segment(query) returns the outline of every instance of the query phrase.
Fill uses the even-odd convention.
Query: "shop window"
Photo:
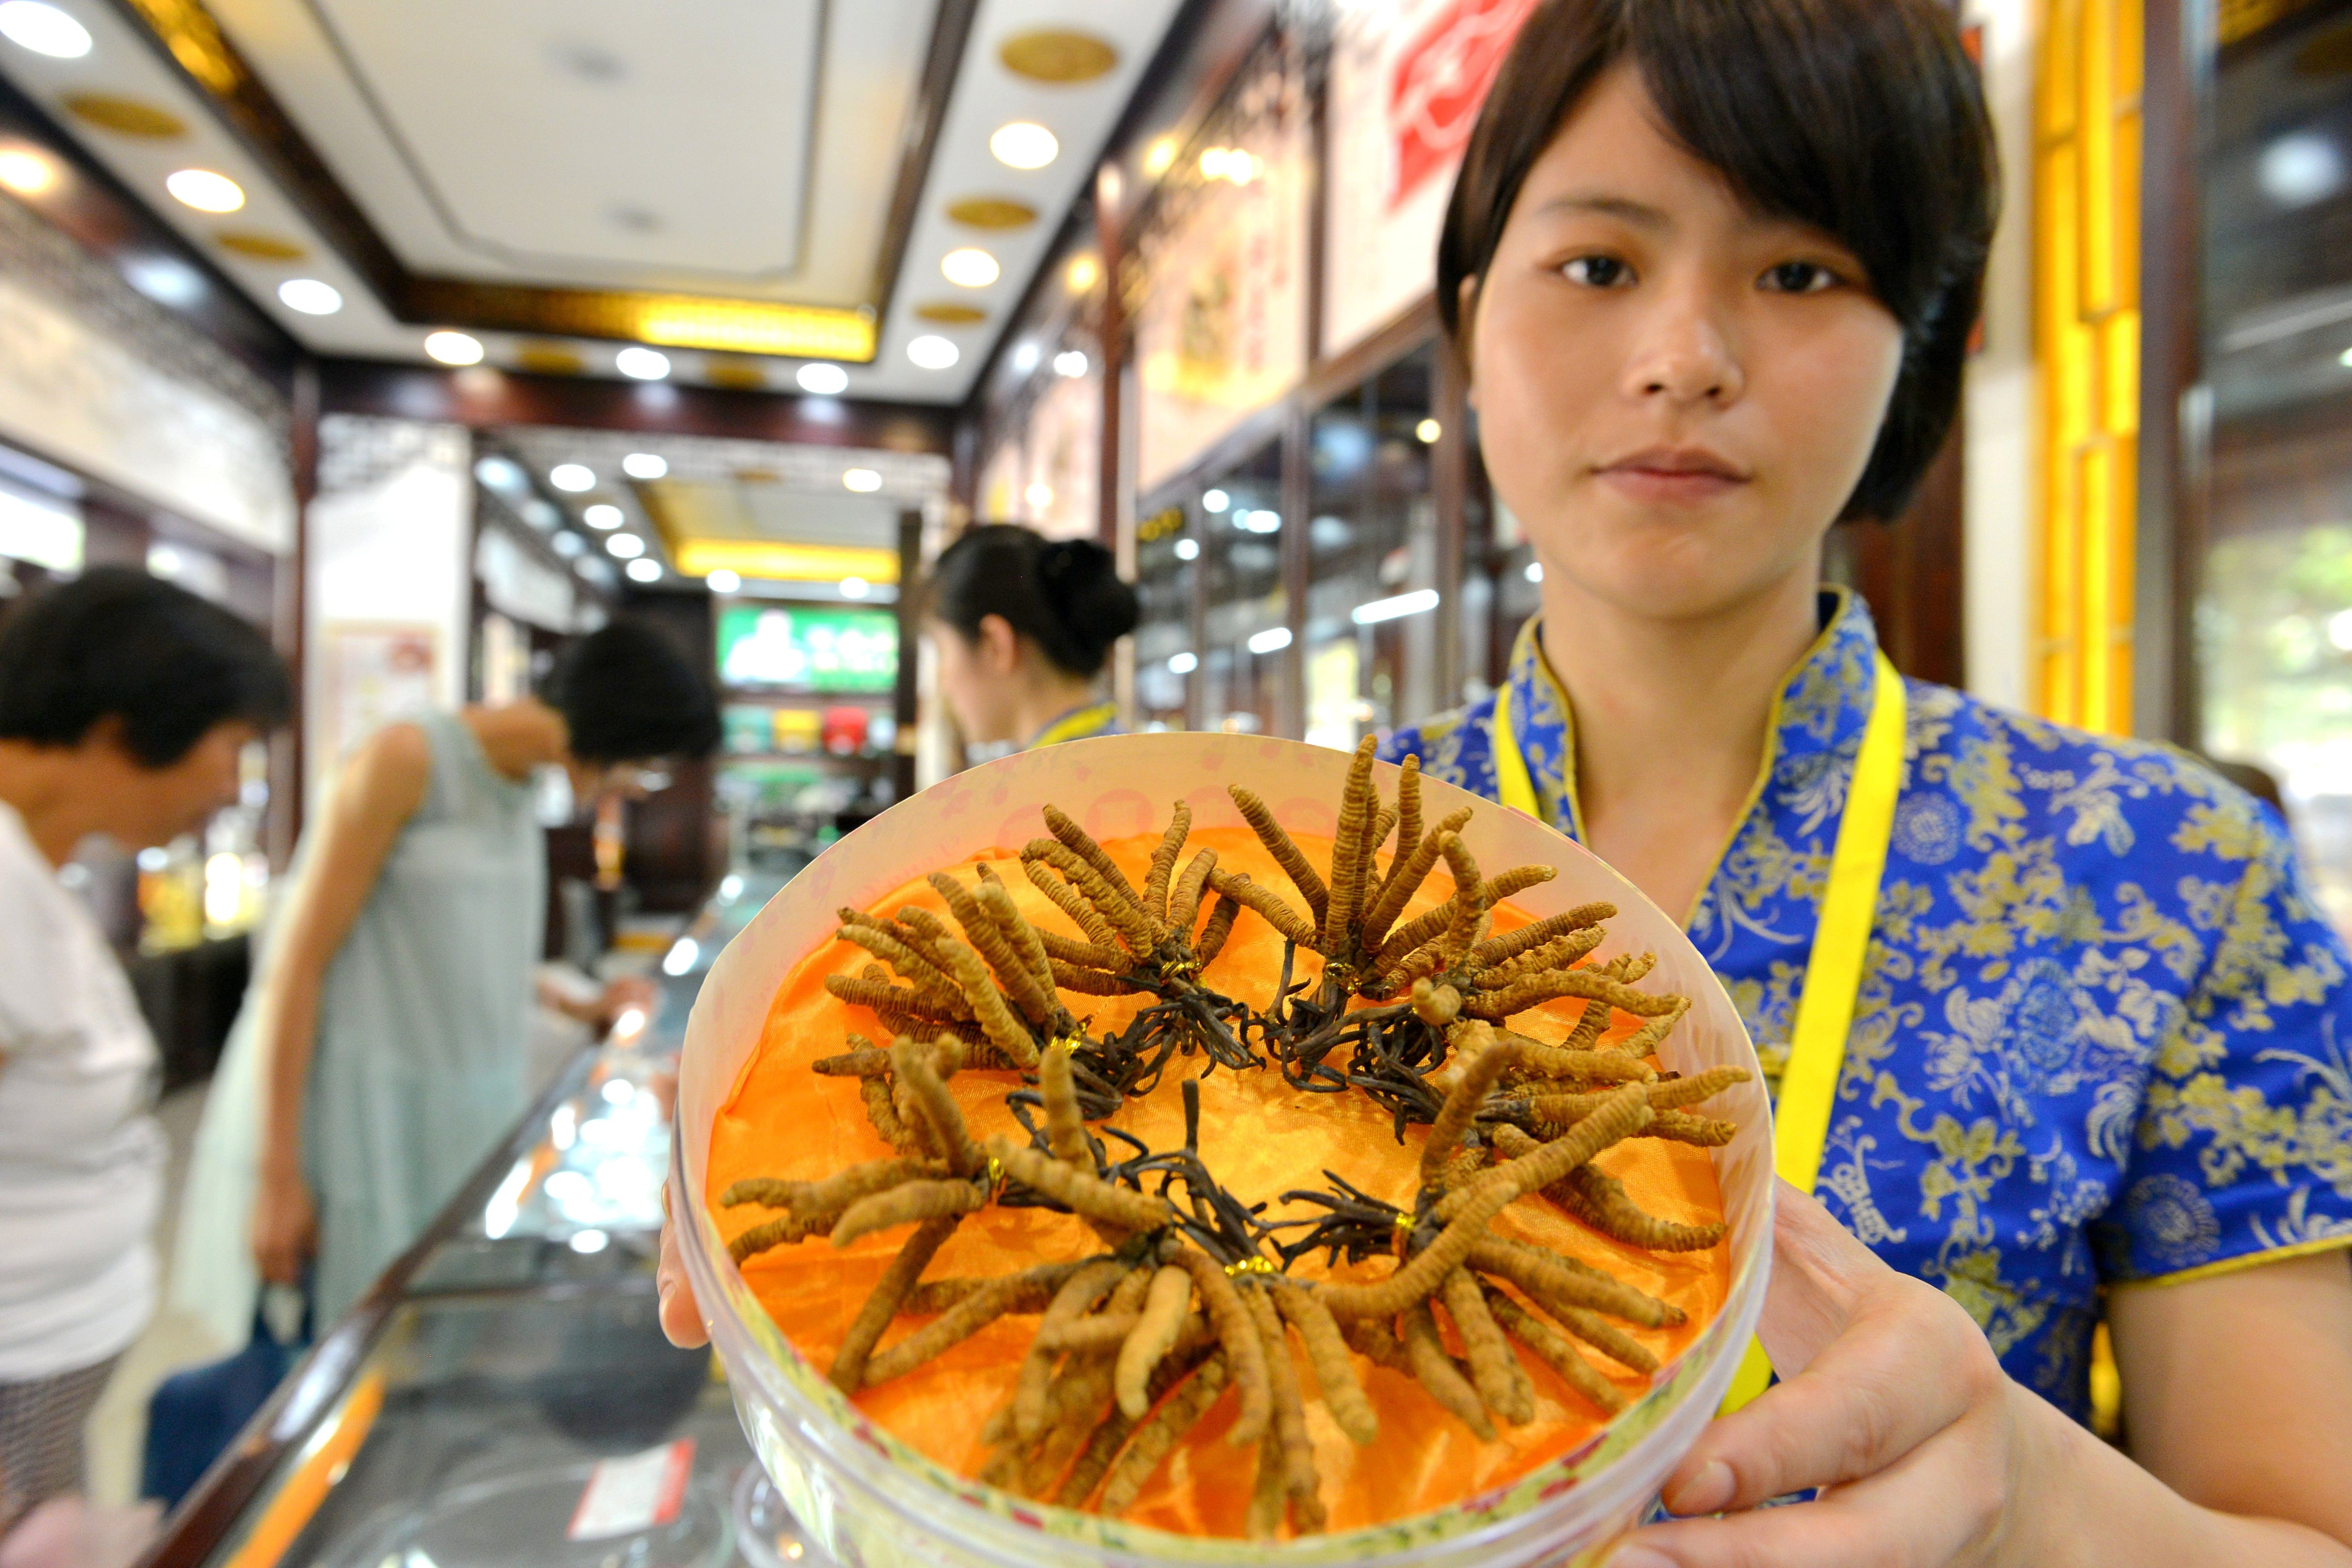
[[[1280,444],[1270,442],[1233,468],[1212,477],[1202,488],[1196,516],[1201,549],[1197,563],[1202,574],[1202,639],[1197,651],[1201,723],[1205,728],[1241,733],[1280,733],[1283,675],[1292,639],[1282,572],[1284,530],[1293,523],[1282,514]]]

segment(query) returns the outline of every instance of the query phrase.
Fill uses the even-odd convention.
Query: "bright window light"
[[[453,331],[438,331],[427,335],[423,345],[427,355],[438,363],[452,366],[468,366],[480,363],[484,356],[483,346],[478,340],[467,334]]]
[[[640,558],[629,562],[625,569],[626,575],[633,581],[642,584],[651,584],[658,581],[664,576],[664,570],[660,563],[649,558]]]
[[[1292,640],[1292,632],[1286,626],[1277,626],[1256,633],[1247,639],[1246,647],[1251,653],[1261,655],[1275,653],[1287,647]]]
[[[0,36],[28,50],[55,58],[79,58],[89,54],[94,40],[79,21],[59,8],[38,0],[9,0],[0,5]]]
[[[708,574],[705,580],[707,585],[714,594],[728,595],[739,592],[742,584],[740,575],[732,570],[721,568]]]
[[[1083,351],[1070,350],[1056,354],[1052,364],[1057,375],[1069,380],[1086,376],[1090,367],[1089,358]]]
[[[215,214],[234,213],[245,205],[245,193],[236,182],[215,172],[200,168],[179,170],[166,178],[165,184],[170,195],[184,205],[196,210]]]
[[[621,350],[615,354],[615,369],[629,378],[648,381],[666,379],[672,369],[668,357],[653,349],[641,346],[631,346]]]
[[[2352,610],[2347,610],[2332,616],[2326,625],[2330,642],[2340,651],[2352,652]]]
[[[846,489],[858,493],[875,493],[882,488],[883,479],[877,471],[862,467],[849,468],[843,473],[843,483]]]
[[[1001,271],[998,262],[988,251],[974,247],[965,247],[949,252],[941,260],[941,274],[950,282],[961,287],[974,289],[983,288],[996,282]]]
[[[1171,656],[1167,662],[1167,668],[1171,673],[1180,676],[1188,675],[1198,668],[1198,659],[1196,654],[1187,651]]]
[[[1200,553],[1200,546],[1198,542],[1190,538],[1180,538],[1174,543],[1174,553],[1179,560],[1189,562],[1197,558]]]
[[[616,559],[632,560],[644,554],[646,547],[643,540],[632,533],[616,533],[605,540],[605,550]]]
[[[919,368],[937,371],[951,368],[960,361],[961,353],[956,344],[944,337],[927,333],[911,340],[905,348],[908,360]]]
[[[1424,589],[1371,602],[1357,606],[1351,614],[1356,625],[1364,626],[1428,612],[1436,608],[1440,602],[1440,595],[1435,589]]]
[[[300,313],[315,316],[332,315],[341,309],[343,302],[341,293],[327,282],[312,279],[291,279],[280,283],[277,294],[285,306]]]
[[[842,578],[838,589],[845,598],[862,599],[867,597],[871,591],[871,585],[866,579],[855,576]]]
[[[1045,168],[1059,154],[1058,139],[1046,128],[1034,122],[1016,121],[1003,125],[992,135],[990,144],[992,153],[1008,167],[1025,171]]]
[[[583,519],[590,526],[602,531],[608,531],[619,528],[625,521],[625,516],[620,508],[610,503],[598,503],[584,509]]]
[[[848,374],[841,366],[830,363],[811,363],[801,367],[796,374],[797,383],[803,391],[814,395],[835,396],[845,391],[848,384]]]
[[[585,466],[574,463],[556,465],[549,473],[549,480],[556,489],[571,493],[583,493],[593,489],[597,481],[595,474]]]
[[[625,474],[631,479],[645,481],[659,479],[667,475],[669,466],[665,458],[656,454],[638,452],[626,455],[622,464]]]
[[[586,1228],[574,1233],[569,1239],[570,1249],[583,1255],[593,1255],[603,1252],[609,1244],[609,1236],[605,1231],[596,1228]]]
[[[28,563],[58,574],[78,574],[83,569],[86,538],[85,523],[77,510],[67,505],[48,503],[0,488],[0,556]]]

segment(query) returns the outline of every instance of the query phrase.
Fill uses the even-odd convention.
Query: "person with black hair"
[[[80,1489],[83,1423],[115,1363],[152,1313],[154,1268],[148,1240],[162,1194],[163,1142],[149,1113],[157,1051],[125,976],[89,909],[58,879],[84,838],[107,834],[126,850],[168,844],[237,798],[242,749],[288,719],[292,691],[285,668],[261,632],[183,589],[127,570],[99,568],[19,605],[0,627],[0,1537],[36,1505]]]
[[[1841,519],[1895,519],[1950,430],[1999,204],[1995,153],[1976,78],[1944,0],[1542,0],[1528,19],[1468,144],[1439,248],[1437,307],[1468,372],[1486,468],[1541,563],[1542,614],[1522,631],[1504,687],[1476,706],[1393,736],[1384,752],[1573,833],[1685,923],[1746,1019],[1774,1089],[1780,1188],[1772,1287],[1730,1414],[1702,1435],[1664,1489],[1674,1521],[1633,1534],[1615,1565],[2352,1563],[2352,962],[2305,889],[2277,821],[2182,753],[2038,721],[1896,673],[1857,596],[1820,587],[1824,535]],[[2112,1331],[2129,1457],[2092,1434],[2094,1330]]]
[[[309,1275],[315,1321],[331,1322],[417,1235],[525,1110],[529,1013],[545,918],[545,853],[533,779],[541,769],[563,769],[577,805],[638,790],[647,764],[710,754],[720,735],[714,691],[688,653],[657,627],[624,617],[573,643],[560,658],[543,696],[390,724],[356,748],[299,849],[286,905],[275,917],[200,1130],[173,1278],[174,1298],[228,1337],[243,1333],[260,1279],[291,1286]],[[581,1012],[608,1016],[644,990],[632,981]]]
[[[1114,643],[1135,629],[1139,613],[1136,594],[1118,575],[1110,552],[1090,540],[1048,541],[1024,526],[991,524],[971,527],[944,551],[932,568],[924,600],[928,635],[937,654],[940,689],[968,745],[1016,745],[1024,749],[1118,731],[1117,708],[1100,690],[1099,679]]]

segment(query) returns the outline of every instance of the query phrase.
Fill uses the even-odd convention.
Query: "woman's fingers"
[[[690,1285],[687,1280],[675,1229],[669,1218],[669,1194],[666,1184],[662,1192],[665,1220],[661,1235],[656,1280],[659,1321],[665,1334],[675,1346],[693,1349],[708,1342],[708,1334]]]

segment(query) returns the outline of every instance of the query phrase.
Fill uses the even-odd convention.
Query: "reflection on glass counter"
[[[1282,658],[1292,639],[1282,578],[1281,454],[1278,444],[1270,442],[1230,470],[1209,480],[1200,497],[1203,612],[1199,668],[1202,727],[1242,733],[1279,733]]]

